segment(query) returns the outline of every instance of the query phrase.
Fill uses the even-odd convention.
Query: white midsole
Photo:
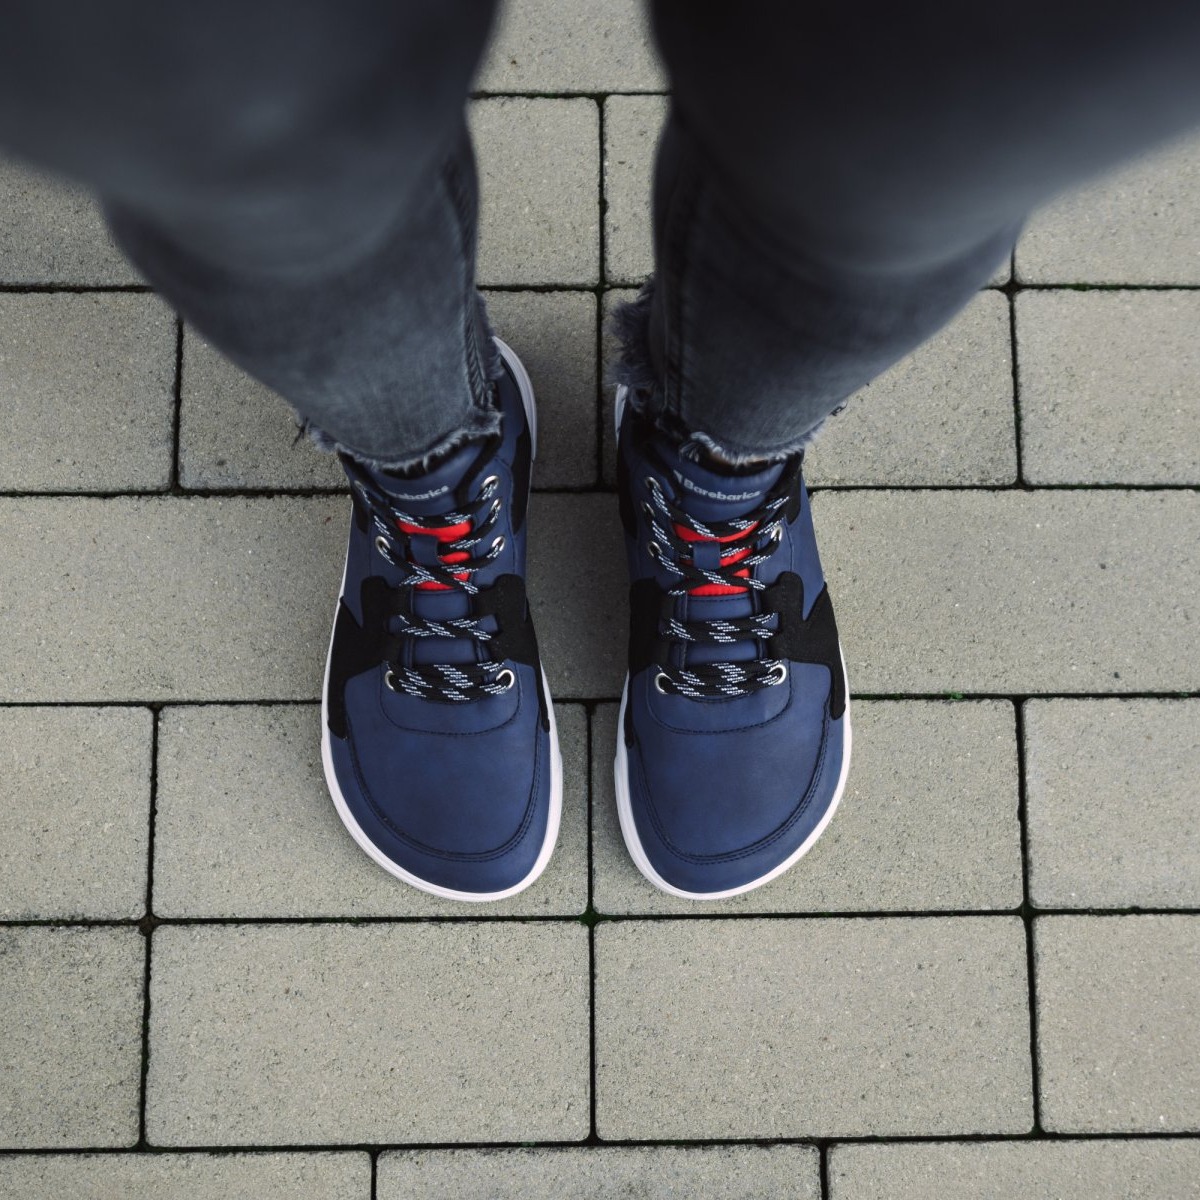
[[[548,710],[551,757],[550,808],[544,841],[531,871],[518,883],[506,889],[485,893],[465,892],[443,887],[418,877],[393,861],[374,844],[353,816],[338,783],[333,762],[327,710],[328,689],[333,640],[331,633],[322,692],[322,762],[327,785],[337,813],[358,846],[384,870],[414,887],[442,898],[468,902],[486,902],[506,899],[526,889],[543,873],[551,858],[560,829],[562,805],[562,763],[553,705],[544,672],[541,679]],[[531,450],[536,455],[536,411],[531,381],[519,359],[507,344],[496,337],[495,342],[517,381],[531,434]],[[344,565],[339,601],[345,589],[346,565]]]

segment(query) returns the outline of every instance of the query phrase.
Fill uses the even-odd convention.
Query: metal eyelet
[[[396,675],[390,669],[385,673],[384,681],[389,690],[396,692],[400,692]]]
[[[653,521],[655,514],[655,510],[648,502],[643,500],[641,503],[641,510],[645,517]]]
[[[658,481],[653,477],[648,475],[644,479],[643,483],[645,488],[653,494],[661,493],[661,487]]]
[[[497,516],[501,510],[502,506],[502,501],[498,498],[493,501],[488,514],[487,520],[491,520]]]
[[[787,666],[782,663],[778,663],[770,670],[765,679],[766,686],[776,686],[785,682],[787,677]]]
[[[495,677],[495,683],[503,683],[504,692],[509,690],[515,685],[515,675],[513,671],[507,668],[503,668]]]
[[[662,556],[662,549],[658,543],[654,541],[650,541],[647,546],[647,552],[652,559],[660,560]]]
[[[490,475],[484,479],[481,485],[481,497],[485,498],[490,495],[498,486],[500,481],[498,476],[494,475]]]
[[[383,557],[390,557],[390,548],[387,539],[382,535],[378,535],[374,541],[375,548]]]
[[[658,671],[653,680],[655,689],[661,694],[665,695],[669,694],[663,686],[664,680],[669,682],[669,678],[664,672]]]
[[[504,535],[499,535],[493,542],[490,551],[490,553],[498,554],[503,551],[506,544],[506,540]]]
[[[768,545],[779,545],[783,539],[783,528],[781,523],[777,523],[771,529],[768,539]]]

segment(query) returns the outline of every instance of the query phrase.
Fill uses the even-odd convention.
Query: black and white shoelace
[[[754,568],[771,557],[782,535],[782,511],[789,498],[785,491],[770,495],[757,508],[741,517],[719,522],[702,522],[669,500],[656,480],[648,475],[646,482],[652,500],[642,506],[649,533],[648,552],[675,581],[667,590],[668,596],[680,598],[707,584],[761,593],[768,585],[755,576]],[[701,699],[743,696],[786,679],[786,665],[782,660],[763,657],[690,664],[685,650],[684,665],[660,663],[654,682],[660,692]],[[659,636],[687,646],[711,645],[730,646],[750,640],[762,646],[778,631],[779,614],[756,612],[745,616],[682,620],[675,614],[660,621]],[[698,567],[693,558],[694,544],[676,530],[687,529],[698,539],[722,544],[722,562],[715,568]]]
[[[422,699],[450,703],[463,703],[507,692],[516,680],[513,671],[494,659],[460,663],[437,662],[415,663],[407,652],[409,639],[470,639],[485,651],[494,636],[476,615],[438,619],[416,615],[412,601],[415,590],[424,584],[459,590],[473,596],[481,591],[473,577],[497,558],[504,548],[504,535],[493,535],[502,503],[495,495],[499,481],[495,475],[485,478],[474,501],[463,510],[423,517],[405,511],[367,479],[355,475],[355,489],[370,513],[374,550],[403,576],[393,591],[399,593],[391,613],[397,625],[385,642],[386,684],[393,691]],[[438,563],[419,563],[411,553],[413,537],[439,537]],[[462,530],[447,538],[447,530]]]

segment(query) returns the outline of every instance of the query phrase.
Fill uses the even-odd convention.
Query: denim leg
[[[402,465],[497,425],[489,381],[496,361],[474,280],[477,199],[474,160],[462,113],[470,81],[486,40],[494,5],[486,0],[377,0],[219,0],[187,7],[137,0],[94,3],[18,0],[7,7],[0,49],[0,146],[93,187],[103,201],[116,239],[141,272],[205,337],[242,368],[280,393],[325,441],[377,465]]]
[[[1142,2],[946,6],[942,3],[825,5],[784,2],[708,5],[653,0],[654,26],[675,92],[657,163],[654,198],[656,282],[617,318],[625,349],[622,378],[640,389],[637,402],[664,424],[707,443],[733,461],[784,454],[800,447],[846,398],[938,330],[983,286],[1009,251],[1027,211],[1060,189],[1200,120],[1200,6],[1157,0]]]

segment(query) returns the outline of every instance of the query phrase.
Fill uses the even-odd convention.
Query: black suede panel
[[[632,539],[637,539],[637,530],[631,490],[631,482],[625,455],[618,452],[617,471],[617,485],[619,512],[622,525],[627,535]]]
[[[780,629],[770,640],[768,653],[773,657],[827,666],[831,676],[830,715],[835,721],[843,715],[846,705],[846,690],[837,629],[832,604],[827,587],[823,587],[806,620],[803,616],[804,592],[802,578],[791,572],[784,572],[763,594],[763,612],[779,613]]]

